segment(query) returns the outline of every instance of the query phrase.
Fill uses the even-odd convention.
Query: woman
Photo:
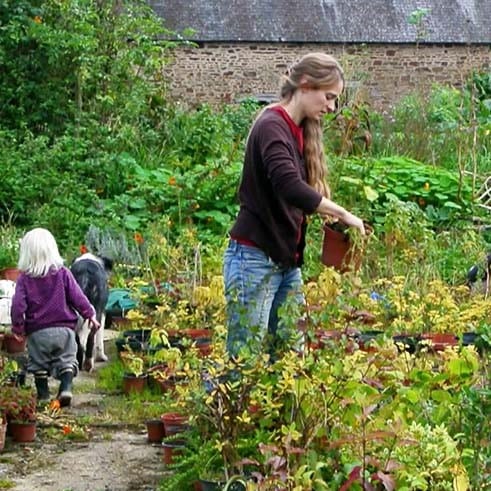
[[[306,228],[306,215],[317,213],[324,217],[331,216],[365,233],[362,220],[330,200],[330,192],[325,180],[326,167],[323,146],[321,122],[324,115],[335,110],[336,101],[344,88],[343,72],[338,62],[332,57],[323,53],[309,53],[291,67],[283,78],[280,93],[280,102],[266,107],[254,122],[248,137],[239,192],[240,209],[235,223],[230,232],[230,241],[224,257],[224,275],[228,322],[227,351],[233,356],[259,353],[265,340],[270,342],[268,351],[273,354],[280,339],[284,338],[279,322],[278,311],[290,295],[299,303],[303,302],[300,267],[303,262]]]

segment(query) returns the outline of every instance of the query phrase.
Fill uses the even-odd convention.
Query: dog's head
[[[114,260],[110,258],[105,256],[101,256],[90,253],[85,253],[75,259],[74,262],[75,263],[82,260],[88,260],[93,261],[99,264],[108,273],[112,271],[114,264]]]
[[[479,279],[484,283],[485,282],[487,283],[491,273],[491,253],[488,253],[485,260],[483,265],[474,265],[468,270],[466,280],[466,285],[472,288],[477,283]]]

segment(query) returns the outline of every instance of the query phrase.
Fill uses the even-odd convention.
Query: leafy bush
[[[470,182],[456,173],[442,168],[427,165],[409,158],[393,156],[389,157],[366,159],[351,159],[340,162],[335,193],[341,196],[351,196],[351,206],[363,210],[362,215],[372,222],[384,223],[387,211],[388,200],[391,195],[403,202],[414,202],[425,212],[429,220],[436,225],[453,223],[456,219],[467,218],[472,215],[473,210],[472,189]]]

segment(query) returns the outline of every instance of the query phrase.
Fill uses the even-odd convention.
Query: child
[[[11,309],[12,333],[27,335],[28,371],[34,374],[38,402],[49,402],[48,376],[52,375],[60,381],[58,397],[61,406],[70,406],[72,397],[72,381],[78,370],[76,357],[77,345],[74,331],[78,317],[77,312],[91,323],[93,329],[98,329],[100,325],[95,316],[95,310],[82,291],[69,270],[64,266],[54,237],[47,229],[35,228],[25,234],[21,242],[18,266],[22,272],[17,281]]]

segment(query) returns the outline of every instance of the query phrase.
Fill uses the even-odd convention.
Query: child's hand
[[[100,324],[96,317],[94,316],[89,319],[89,323],[91,324],[91,330],[96,331],[100,328]]]
[[[22,340],[25,335],[24,330],[22,326],[12,326],[11,331],[12,334],[17,341],[22,341]]]

